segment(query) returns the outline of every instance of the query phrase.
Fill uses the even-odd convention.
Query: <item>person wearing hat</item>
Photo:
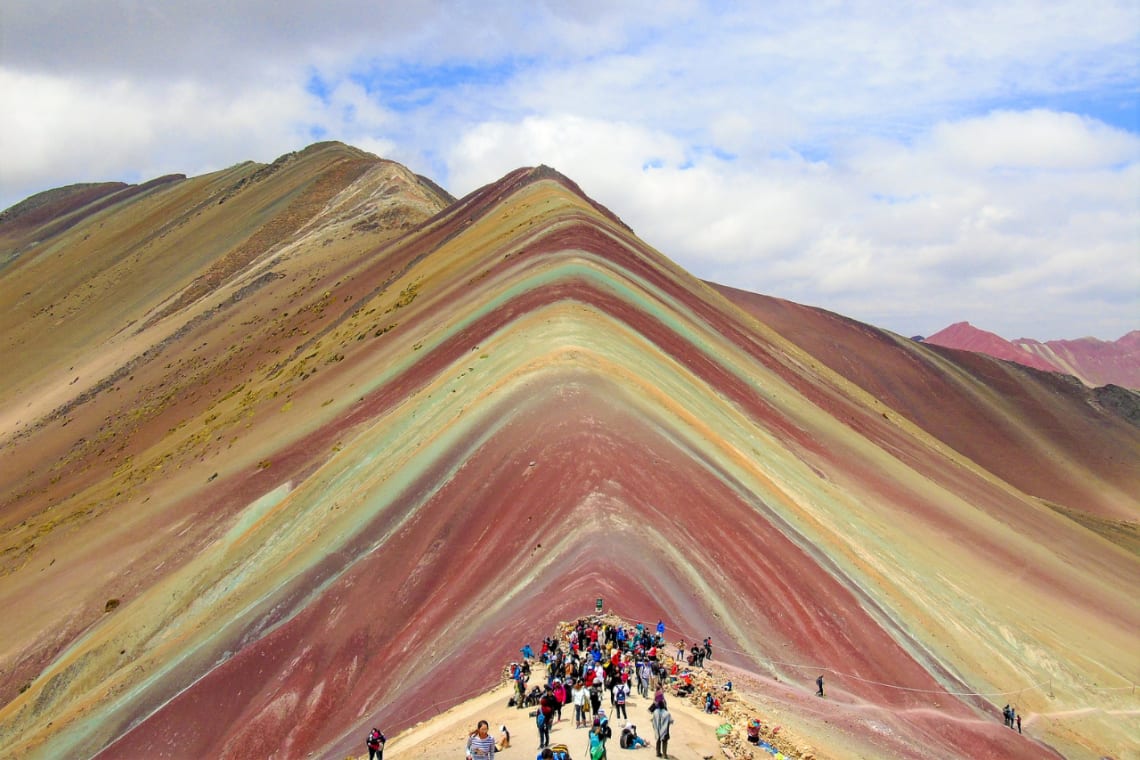
[[[593,725],[593,730],[598,730],[602,737],[603,741],[612,737],[612,730],[610,726],[608,716],[603,708],[596,715]]]
[[[588,738],[587,757],[591,760],[603,760],[607,757],[606,748],[606,742],[611,734],[608,724],[608,720],[603,713],[599,716],[589,734]]]

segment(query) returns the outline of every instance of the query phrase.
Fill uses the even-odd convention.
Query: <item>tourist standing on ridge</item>
[[[572,690],[571,696],[574,706],[575,728],[585,727],[586,723],[584,706],[588,697],[587,689],[585,687],[583,681],[579,679],[575,684]]]
[[[555,679],[553,683],[553,688],[552,690],[555,701],[554,715],[557,723],[562,720],[562,707],[569,700],[567,692],[565,687],[560,679]]]
[[[662,638],[662,643],[664,642],[665,626],[663,620],[659,619],[656,628],[657,635]]]
[[[816,679],[817,689],[816,695],[820,697],[824,697],[824,677],[822,674]]]
[[[667,708],[662,704],[653,711],[651,721],[654,730],[656,741],[656,757],[667,758],[667,749],[670,736],[670,727],[674,721]]]
[[[648,661],[641,661],[637,667],[638,685],[638,689],[639,695],[643,698],[648,698],[648,694],[650,683],[652,676],[652,669]]]
[[[466,748],[466,754],[468,758],[476,758],[480,760],[493,760],[496,751],[494,738],[489,735],[489,723],[485,720],[480,720],[477,725],[477,729],[469,735]]]
[[[542,694],[539,701],[539,709],[536,718],[536,722],[538,727],[539,741],[539,749],[549,746],[550,740],[550,732],[553,720],[555,699],[551,691],[548,687]]]
[[[594,723],[588,736],[588,742],[587,753],[590,760],[603,760],[607,757],[606,748],[606,742],[612,735],[612,731],[608,723],[608,719],[602,711],[595,718]]]
[[[386,741],[386,737],[377,728],[373,727],[366,740],[366,745],[369,751],[369,760],[383,760],[383,752]]]
[[[626,706],[629,690],[627,684],[623,683],[618,683],[615,687],[613,691],[615,706],[615,717],[625,720],[629,720],[626,710]]]
[[[591,706],[591,712],[594,716],[598,715],[601,708],[601,685],[596,679],[589,688],[588,693]]]

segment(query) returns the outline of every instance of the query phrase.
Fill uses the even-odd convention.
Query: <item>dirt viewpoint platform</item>
[[[706,668],[684,669],[693,674],[696,689],[690,698],[677,697],[673,690],[676,680],[666,689],[670,711],[675,718],[668,754],[675,760],[701,760],[712,757],[759,758],[773,755],[744,746],[743,726],[748,717],[758,715],[746,694],[735,691],[730,695],[720,690],[725,672],[709,661]],[[509,681],[390,738],[385,753],[385,758],[429,759],[461,756],[467,737],[479,720],[488,720],[495,735],[504,724],[512,733],[512,746],[496,757],[531,760],[537,753],[537,732],[532,708],[521,710],[507,704],[513,693],[513,682]],[[627,701],[628,721],[612,719],[613,737],[607,746],[611,757],[624,757],[628,751],[619,749],[618,740],[623,725],[628,722],[637,726],[639,735],[650,741],[650,747],[637,750],[628,756],[634,758],[651,756],[653,737],[648,707],[653,698],[643,699],[633,690]],[[564,708],[564,717],[551,730],[551,744],[566,744],[575,760],[587,758],[587,730],[573,728],[573,707]],[[796,748],[787,732],[772,734],[772,726],[764,725],[764,739],[781,750],[783,756],[810,760],[816,756],[807,745]],[[716,691],[726,703],[721,714],[708,714],[700,707],[705,691]],[[634,623],[610,615],[601,618],[589,616],[590,620],[632,628]],[[740,722],[732,734],[718,737],[717,728],[734,718]],[[531,680],[531,685],[545,683],[545,668],[537,666]],[[565,634],[573,625],[562,622],[557,629],[565,649]],[[661,656],[670,668],[676,660],[669,656]],[[355,757],[368,758],[366,753]]]

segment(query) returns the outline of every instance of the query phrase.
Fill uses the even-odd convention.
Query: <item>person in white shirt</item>
[[[584,707],[588,695],[588,691],[585,687],[583,681],[579,680],[574,685],[571,694],[571,699],[574,705],[574,712],[576,728],[581,728],[587,726]]]
[[[489,724],[485,719],[478,722],[476,731],[469,735],[466,748],[467,757],[473,760],[493,760],[496,750],[495,738],[489,735]]]

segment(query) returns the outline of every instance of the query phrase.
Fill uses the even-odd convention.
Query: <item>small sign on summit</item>
[[[603,610],[603,597],[597,597],[595,603],[595,608],[598,613],[601,613]]]

